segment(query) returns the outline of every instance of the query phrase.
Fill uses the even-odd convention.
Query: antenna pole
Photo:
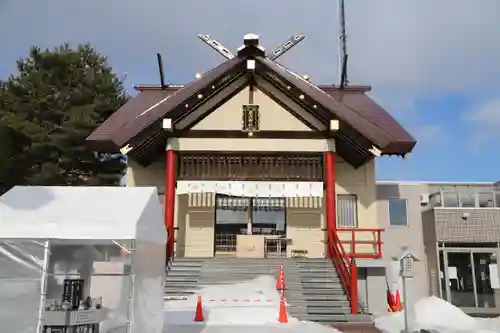
[[[160,78],[161,89],[164,90],[166,86],[165,83],[164,72],[163,67],[162,58],[160,53],[157,53],[157,57],[158,67]]]
[[[347,76],[347,57],[348,59],[347,50],[347,45],[346,47],[347,39],[346,27],[345,10],[345,0],[338,0],[338,5],[339,27],[339,79],[341,88],[343,88],[347,85],[348,81]]]

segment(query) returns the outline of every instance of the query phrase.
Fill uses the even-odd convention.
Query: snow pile
[[[410,331],[416,331],[423,329],[433,332],[446,333],[496,333],[500,332],[500,318],[492,319],[472,318],[453,305],[437,297],[429,297],[418,301],[414,307],[414,313],[410,313],[409,318]],[[377,328],[386,333],[400,333],[404,328],[404,316],[403,312],[388,315],[375,318],[375,324]]]
[[[208,286],[200,289],[193,295],[182,300],[169,300],[165,302],[165,321],[164,332],[195,333],[215,333],[236,332],[240,333],[255,332],[256,325],[261,333],[283,332],[290,333],[296,332],[327,333],[339,332],[326,326],[310,322],[301,322],[289,315],[287,324],[278,323],[280,295],[275,288],[276,280],[270,276],[262,276],[255,279],[230,285]],[[202,296],[205,322],[193,322],[198,294]]]

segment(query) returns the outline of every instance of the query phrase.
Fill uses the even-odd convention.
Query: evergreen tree
[[[84,140],[96,127],[127,101],[128,97],[124,90],[121,79],[114,74],[106,58],[98,53],[89,45],[80,45],[75,49],[66,44],[51,50],[32,47],[28,56],[17,61],[18,73],[9,77],[7,81],[0,83],[0,194],[16,185],[118,185],[125,169],[125,161],[122,155],[94,153],[84,146]]]

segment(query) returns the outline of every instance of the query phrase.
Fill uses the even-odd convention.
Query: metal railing
[[[338,236],[336,231],[332,230],[328,232],[328,247],[329,255],[337,271],[345,291],[346,291],[350,305],[352,314],[358,314],[358,297],[357,274],[357,269],[354,257],[349,260],[342,244]]]
[[[372,228],[341,228],[336,230],[340,241],[343,246],[348,258],[371,259],[375,259],[382,258],[383,255],[382,250],[382,244],[381,235],[384,229]],[[347,239],[344,239],[343,235],[347,235]]]
[[[356,258],[382,258],[382,247],[381,234],[384,230],[378,229],[347,228],[349,229],[339,229],[327,231],[327,241],[329,255],[338,273],[343,286],[348,296],[352,314],[359,314],[358,289],[357,279],[358,280]],[[338,236],[343,233],[349,235],[348,239],[342,239]],[[368,247],[371,251],[358,251],[359,247]],[[357,233],[365,233],[364,237],[357,237]],[[345,245],[349,245],[349,250],[346,252]]]

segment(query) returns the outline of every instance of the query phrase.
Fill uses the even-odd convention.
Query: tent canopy
[[[16,186],[0,197],[0,239],[16,239],[103,240],[134,239],[163,244],[166,244],[166,233],[163,222],[162,208],[155,187],[79,187],[35,186]]]

